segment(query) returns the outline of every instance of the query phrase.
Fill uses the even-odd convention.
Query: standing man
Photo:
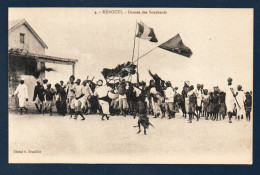
[[[169,119],[173,118],[175,116],[174,105],[175,89],[172,88],[171,82],[166,82],[166,90],[164,91],[165,97],[165,104],[166,110],[168,114]]]
[[[79,114],[82,118],[82,120],[86,120],[85,119],[83,115],[81,109],[82,111],[81,107],[83,104],[81,103],[85,100],[82,100],[85,98],[83,98],[85,94],[83,94],[83,90],[82,92],[83,86],[79,83],[81,83],[81,80],[79,79],[77,79],[74,86],[75,95],[75,99],[74,104],[75,102],[75,107],[76,115],[74,119],[77,119],[77,117]]]
[[[99,80],[97,83],[99,87],[97,87],[94,93],[94,96],[97,96],[98,98],[99,103],[102,109],[102,116],[101,120],[104,120],[104,117],[106,117],[108,121],[109,120],[109,116],[108,115],[110,114],[109,109],[109,104],[108,100],[109,102],[108,92],[113,90],[108,86],[103,85],[103,80]]]
[[[237,101],[240,106],[237,111],[238,119],[239,120],[241,116],[241,118],[242,120],[245,113],[244,103],[245,101],[245,95],[243,89],[242,91],[242,87],[243,86],[239,85],[237,87],[238,92],[237,93]]]
[[[90,113],[91,107],[91,105],[90,100],[93,95],[93,93],[89,85],[87,80],[86,79],[83,83],[82,93],[85,95],[83,96],[81,101],[82,103],[82,109],[85,109],[86,113],[88,113],[86,112]]]
[[[12,96],[14,97],[14,95],[17,95],[19,100],[20,115],[21,114],[22,116],[22,110],[25,109],[25,113],[27,113],[28,109],[28,108],[25,107],[26,103],[28,100],[28,89],[26,84],[24,84],[24,80],[21,80],[19,85],[18,86],[16,90]]]
[[[228,118],[229,116],[229,123],[232,123],[232,120],[231,119],[234,114],[235,105],[236,101],[235,99],[237,95],[237,93],[236,93],[234,88],[233,87],[232,82],[232,78],[228,78],[227,83],[228,81],[228,84],[225,91],[226,95],[225,103],[226,103]]]
[[[208,93],[208,89],[204,89],[203,98],[203,111],[205,118],[205,120],[208,120],[209,114],[209,109],[210,101],[210,97]]]
[[[192,119],[194,115],[197,117],[197,121],[199,121],[199,117],[197,116],[195,112],[196,104],[197,103],[196,100],[196,95],[194,90],[194,86],[192,84],[189,88],[189,93],[188,91],[187,97],[189,101],[188,106],[189,122],[190,123],[192,123]]]
[[[246,92],[245,97],[246,97],[244,107],[245,105],[246,116],[246,120],[249,121],[250,121],[250,115],[252,108],[252,96],[250,92]]]
[[[155,83],[154,81],[151,81],[151,86],[150,93],[152,105],[153,110],[154,114],[154,118],[156,118],[160,116],[162,116],[162,112],[160,106],[162,101],[161,94],[156,90]]]
[[[197,100],[196,109],[198,117],[202,116],[201,115],[202,109],[202,86],[199,84],[197,84],[197,89],[195,91],[196,96]]]
[[[214,87],[213,86],[214,91],[212,97],[212,105],[213,103],[212,108],[213,120],[219,121],[218,120],[218,116],[220,104],[218,89],[218,86]],[[221,116],[219,119],[221,120]]]
[[[118,87],[119,99],[119,105],[121,112],[121,116],[122,114],[125,118],[126,116],[126,111],[128,108],[127,98],[126,93],[127,92],[126,89],[126,84],[124,78],[120,83]]]
[[[64,116],[65,116],[66,110],[66,106],[67,94],[63,88],[62,88],[60,84],[56,83],[55,86],[58,96],[59,94],[60,100],[59,106],[60,114]]]
[[[68,81],[66,88],[67,98],[67,103],[70,115],[72,111],[71,110],[71,106],[70,108],[72,100],[75,98],[75,94],[70,90],[74,89],[74,83],[75,79],[74,75],[71,75],[69,79],[69,83]]]
[[[189,102],[189,97],[188,99],[187,95],[189,91],[190,82],[189,81],[185,81],[184,84],[183,91],[182,89],[182,94],[184,101],[184,106],[183,110],[184,108],[183,115],[186,119],[186,113],[188,112]]]
[[[46,107],[48,111],[49,109],[50,116],[52,116],[52,108],[54,105],[54,101],[53,103],[54,99],[55,93],[53,89],[51,88],[51,84],[47,84],[47,89],[45,91]]]
[[[37,85],[35,86],[34,91],[33,101],[35,101],[35,105],[38,112],[41,113],[42,107],[44,100],[44,88],[41,84],[40,81],[37,81]],[[39,107],[40,105],[40,109]]]
[[[127,100],[129,103],[129,111],[130,115],[136,116],[134,115],[136,115],[136,111],[137,99],[136,91],[132,83],[130,81],[129,83],[129,87],[127,91]],[[139,88],[138,90],[140,91]]]

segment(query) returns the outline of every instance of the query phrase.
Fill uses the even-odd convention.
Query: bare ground
[[[252,164],[252,122],[247,122],[244,120],[238,121],[233,119],[232,125],[227,120],[217,121],[207,121],[203,118],[198,122],[194,120],[192,124],[178,114],[175,119],[155,119],[150,116],[150,122],[155,126],[155,130],[150,126],[145,136],[143,133],[137,134],[138,128],[134,127],[137,123],[137,119],[134,119],[130,116],[125,117],[119,116],[112,116],[109,121],[101,121],[100,115],[87,115],[85,121],[71,119],[67,116],[63,117],[54,115],[54,116],[35,114],[20,115],[10,111],[9,116],[9,163],[120,163],[152,163],[175,164]],[[23,151],[23,153],[15,153],[15,151]],[[29,153],[29,151],[35,151],[35,153]]]

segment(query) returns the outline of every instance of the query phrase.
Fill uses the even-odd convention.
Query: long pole
[[[136,62],[143,57],[151,52],[157,48],[159,47],[157,46],[155,47],[141,56],[142,57],[138,57],[135,61],[132,62],[135,63]]]
[[[133,62],[134,57],[135,45],[136,34],[137,26],[137,22],[136,20],[136,25],[134,37],[134,43],[133,47],[132,60],[132,64]]]
[[[138,69],[139,63],[137,59],[137,82],[139,85],[139,67]],[[140,41],[140,37],[138,40],[138,59],[139,57],[139,51]]]

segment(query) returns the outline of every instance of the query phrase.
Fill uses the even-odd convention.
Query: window
[[[21,33],[20,34],[20,43],[23,44],[24,44],[24,38],[25,34]]]

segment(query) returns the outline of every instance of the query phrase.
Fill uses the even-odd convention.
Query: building
[[[28,23],[24,18],[19,20],[15,20],[9,21],[8,26],[8,68],[9,90],[9,96],[11,96],[18,85],[20,80],[22,76],[27,76],[25,83],[27,84],[29,93],[29,102],[33,97],[34,87],[36,84],[37,79],[45,79],[45,62],[51,63],[68,65],[72,65],[72,73],[74,76],[75,70],[75,65],[78,60],[74,59],[57,57],[55,56],[51,56],[45,55],[45,50],[49,48],[44,41],[40,37]]]

